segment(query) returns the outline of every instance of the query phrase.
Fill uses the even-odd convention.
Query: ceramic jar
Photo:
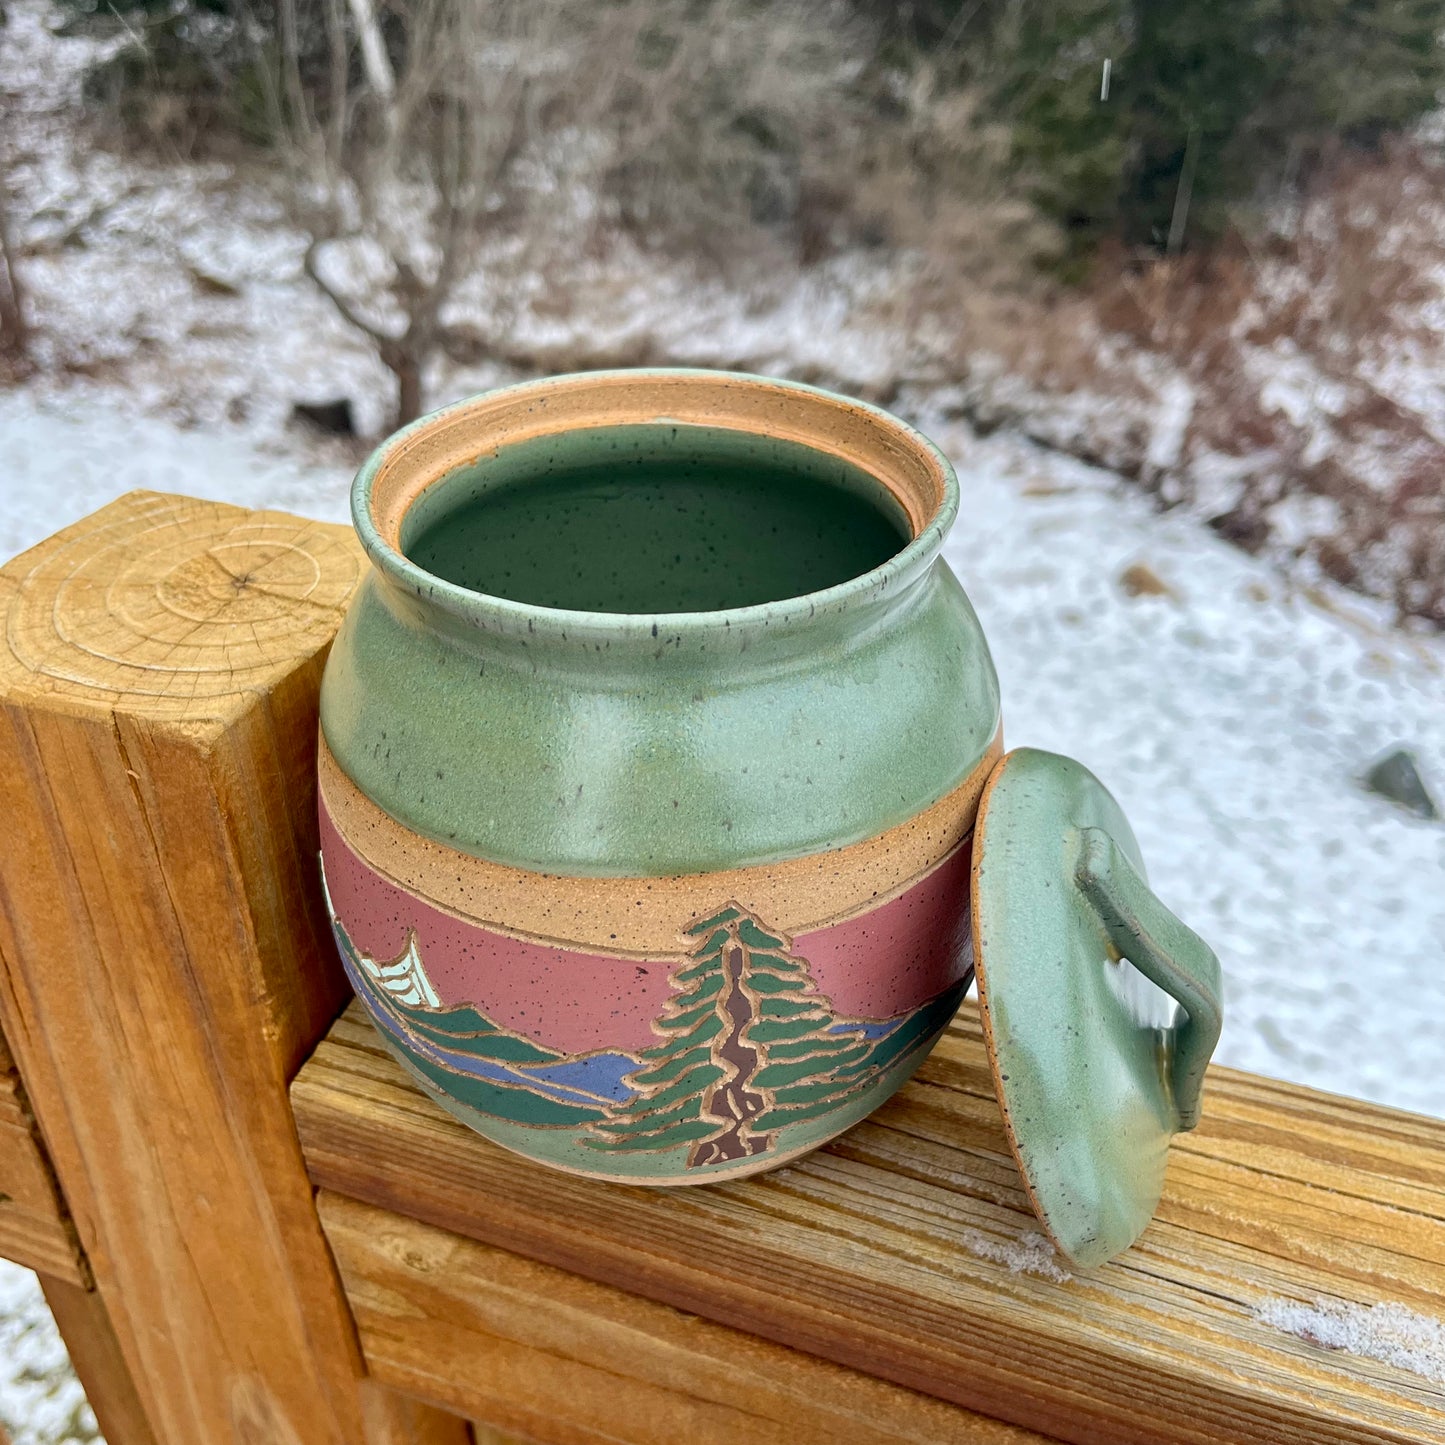
[[[391,1045],[440,1102],[492,1139],[552,1164],[606,1177],[671,1184],[751,1172],[809,1150],[871,1111],[909,1075],[956,1007],[972,973],[968,931],[969,836],[981,790],[1000,749],[997,679],[972,607],[938,552],[959,505],[951,467],[918,433],[877,409],[795,385],[712,373],[652,372],[570,376],[481,396],[419,421],[383,446],[360,473],[352,500],[357,530],[374,565],[336,640],[323,685],[320,778],[325,875],[354,983]],[[509,563],[521,597],[610,603],[650,549],[677,553],[638,596],[656,610],[618,612],[535,604],[472,588],[503,585],[427,544],[491,488],[537,508],[491,556]],[[887,555],[830,534],[843,576],[788,551],[817,545],[835,497],[877,511]],[[618,536],[590,535],[605,504],[569,528],[562,514],[603,468],[641,493]],[[745,492],[741,517],[727,515],[736,477],[806,476],[791,508]],[[657,520],[667,486],[700,467],[719,480],[689,493],[690,514]],[[579,587],[551,576],[549,551],[590,553]]]
[[[352,495],[355,526],[373,564],[334,643],[321,694],[320,800],[324,878],[343,960],[382,1037],[427,1092],[490,1140],[554,1166],[607,1179],[664,1185],[704,1182],[770,1168],[816,1147],[872,1111],[909,1077],[954,1012],[971,980],[971,843],[981,795],[1002,754],[997,678],[974,611],[939,551],[960,504],[950,464],[917,432],[879,409],[804,386],[716,372],[646,371],[574,375],[503,389],[425,417],[383,444],[360,472]],[[1134,1016],[1145,1089],[1159,1090],[1158,1025]],[[1010,835],[997,849],[1023,856],[1033,845]]]

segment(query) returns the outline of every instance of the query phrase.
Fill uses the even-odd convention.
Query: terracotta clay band
[[[642,958],[676,956],[679,927],[725,898],[738,898],[791,934],[819,928],[875,909],[900,894],[949,855],[969,835],[985,783],[1002,753],[1001,734],[963,782],[915,817],[861,842],[800,858],[718,872],[667,877],[564,877],[540,874],[483,860],[412,833],[364,796],[340,768],[322,737],[319,752],[319,778],[323,811],[346,844],[368,867],[444,911],[514,936]]]

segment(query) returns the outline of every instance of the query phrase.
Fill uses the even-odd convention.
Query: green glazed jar
[[[815,1147],[874,1109],[908,1077],[951,1017],[972,978],[972,839],[982,793],[1002,754],[997,678],[976,616],[939,550],[959,510],[957,482],[945,458],[917,432],[878,409],[804,386],[724,373],[662,370],[571,375],[486,394],[426,417],[389,439],[362,468],[353,491],[354,523],[373,564],[336,639],[321,692],[320,780],[323,864],[331,913],[350,978],[392,1050],[441,1104],[494,1141],[555,1166],[618,1181],[700,1183],[774,1166]]]

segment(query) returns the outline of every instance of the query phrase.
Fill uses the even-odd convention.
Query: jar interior
[[[448,472],[412,501],[401,524],[402,550],[411,561],[434,575],[473,591],[537,606],[609,613],[669,613],[731,609],[799,596],[847,581],[882,565],[914,536],[905,507],[877,477],[837,455],[787,439],[731,428],[660,422],[575,429],[513,443]]]

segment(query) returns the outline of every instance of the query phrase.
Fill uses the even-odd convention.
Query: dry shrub
[[[856,251],[907,279],[887,299],[920,334],[967,314],[976,297],[1022,281],[1052,239],[1007,179],[1008,137],[985,120],[969,92],[939,86],[924,68],[903,75],[882,60],[883,28],[845,0],[716,0],[700,6],[690,0],[410,0],[381,9],[378,0],[321,0],[332,60],[327,83],[315,83],[301,58],[302,0],[277,0],[281,42],[264,98],[288,212],[310,239],[306,270],[348,322],[367,335],[397,379],[399,422],[423,407],[422,377],[434,357],[501,360],[515,354],[508,337],[525,310],[538,315],[584,285],[592,295],[618,242],[748,293],[767,305],[810,268]],[[364,43],[383,21],[404,27],[404,42]]]
[[[1208,253],[1159,258],[1112,248],[1102,252],[1085,295],[1042,316],[1029,342],[1014,347],[1010,362],[1042,392],[1104,397],[1136,418],[1154,415],[1149,427],[1092,421],[1085,436],[1102,430],[1110,446],[1093,445],[1093,458],[1139,478],[1168,504],[1183,503],[1201,512],[1219,532],[1249,550],[1293,556],[1340,582],[1392,603],[1401,613],[1445,625],[1445,443],[1426,418],[1390,392],[1386,367],[1406,354],[1439,356],[1442,341],[1427,316],[1445,273],[1445,168],[1417,145],[1400,141],[1373,153],[1339,151],[1318,169],[1293,206],[1278,208],[1266,226],[1236,231]],[[1176,448],[1161,462],[1151,448],[1159,404],[1139,405],[1140,379],[1150,372],[1183,378],[1193,394],[1188,423]]]
[[[0,151],[0,380],[17,380],[28,372],[30,364],[29,331],[25,291],[17,263],[18,247],[15,243],[11,220],[11,185],[7,155]]]
[[[716,269],[751,264],[770,249],[773,261],[789,259],[800,218],[814,199],[813,156],[832,130],[850,126],[849,58],[873,45],[872,31],[843,0],[783,0],[762,10],[741,0],[715,0],[707,6],[664,0],[638,8],[641,25],[630,54],[619,56],[621,79],[604,122],[616,159],[600,180],[608,215],[635,241],[672,255],[691,256]]]
[[[1416,142],[1397,138],[1376,153],[1340,149],[1322,169],[1287,225],[1265,235],[1265,270],[1288,272],[1292,280],[1263,321],[1251,329],[1251,339],[1264,343],[1281,335],[1344,366],[1367,363],[1408,338],[1428,338],[1420,310],[1439,293],[1435,271],[1445,260],[1445,167]]]
[[[876,82],[867,107],[850,130],[830,125],[813,147],[810,171],[818,195],[834,197],[833,246],[836,250],[860,244],[885,245],[909,255],[960,291],[1001,290],[1010,294],[1034,278],[1041,263],[1059,250],[1059,235],[1024,198],[1024,180],[1013,163],[1009,128],[986,116],[980,91],[942,84],[931,67],[923,63],[905,78],[889,73]]]
[[[1265,346],[1284,339],[1312,355],[1328,358],[1336,369],[1368,363],[1407,337],[1429,337],[1419,312],[1439,291],[1434,269],[1445,262],[1445,169],[1416,143],[1397,140],[1376,153],[1342,149],[1317,170],[1306,192],[1292,205],[1280,207],[1263,227],[1233,231],[1209,251],[1173,257],[1144,256],[1115,245],[1102,249],[1089,293],[1102,323],[1183,360],[1240,341]]]
[[[667,63],[619,94],[615,115],[621,160],[603,190],[632,237],[746,280],[775,265],[793,273],[853,252],[894,259],[911,280],[897,295],[934,311],[966,295],[1024,284],[1058,239],[1023,196],[1007,128],[985,117],[977,92],[944,80],[927,61],[902,70],[885,59],[887,28],[850,0],[777,0],[764,8],[734,0],[716,0],[706,7],[654,5],[652,15],[672,18]]]

